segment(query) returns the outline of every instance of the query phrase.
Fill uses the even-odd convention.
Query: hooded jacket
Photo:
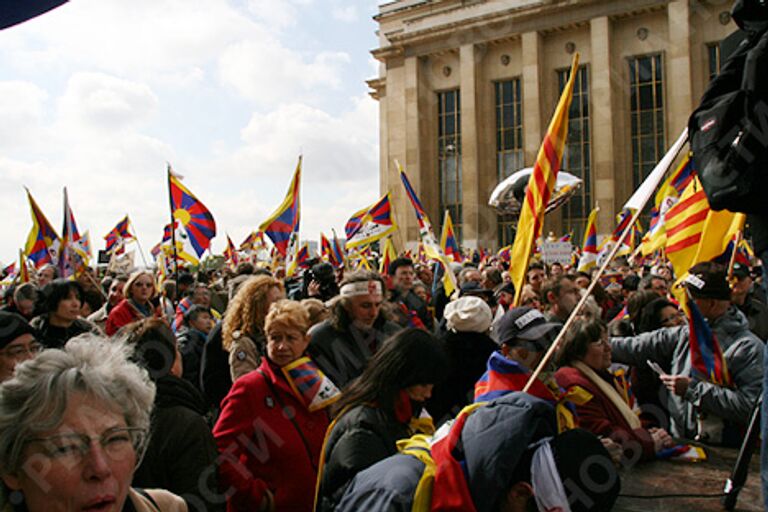
[[[666,404],[670,414],[673,436],[692,439],[698,434],[698,428],[694,407],[699,408],[702,412],[743,425],[747,425],[753,407],[761,392],[763,371],[762,360],[764,345],[749,329],[746,317],[733,305],[723,315],[709,324],[721,347],[734,384],[733,389],[724,387],[693,377],[684,397],[667,392]],[[638,366],[645,365],[647,360],[656,361],[668,374],[691,376],[691,365],[689,339],[689,329],[687,325],[644,333],[635,337],[611,338],[612,358],[617,362]]]

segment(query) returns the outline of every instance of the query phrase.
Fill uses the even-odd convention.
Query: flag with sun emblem
[[[198,258],[202,256],[203,252],[209,248],[212,239],[216,234],[216,224],[210,212],[180,181],[181,177],[173,172],[168,164],[168,175],[172,216],[180,224],[186,239],[194,250]]]

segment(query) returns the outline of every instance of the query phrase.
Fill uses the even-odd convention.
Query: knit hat
[[[484,300],[476,296],[467,295],[461,297],[454,301],[448,303],[445,308],[444,313],[448,329],[457,332],[473,332],[484,333],[489,329],[492,321],[492,313],[490,308]]]
[[[729,301],[731,297],[731,290],[728,284],[725,267],[719,264],[712,262],[702,262],[691,267],[689,274],[684,281],[688,290],[693,298],[698,299],[714,299],[718,300]]]
[[[35,331],[22,316],[14,313],[0,312],[0,348],[4,348],[22,335],[29,334],[35,335]]]

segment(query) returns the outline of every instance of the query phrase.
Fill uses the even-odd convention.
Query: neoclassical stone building
[[[563,208],[547,216],[546,229],[559,233],[572,231],[579,237],[594,201],[600,204],[599,230],[602,234],[613,230],[615,213],[679,135],[711,76],[720,70],[719,42],[736,29],[728,13],[733,0],[397,0],[381,5],[377,14],[379,47],[371,52],[380,63],[380,76],[367,82],[380,105],[380,184],[382,191],[391,190],[398,223],[399,244],[417,239],[417,224],[394,165],[396,159],[405,167],[438,234],[444,210],[448,209],[464,246],[498,247],[512,241],[514,224],[487,206],[488,197],[496,184],[510,173],[532,165],[576,50],[581,58],[570,115],[569,137],[562,168],[584,179],[582,190]]]

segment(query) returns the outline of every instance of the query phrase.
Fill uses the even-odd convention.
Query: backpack
[[[764,29],[749,35],[723,65],[721,73],[711,81],[699,106],[690,117],[688,127],[693,163],[712,209],[758,214],[768,212],[768,203],[764,195],[768,185],[768,71],[768,30]]]

